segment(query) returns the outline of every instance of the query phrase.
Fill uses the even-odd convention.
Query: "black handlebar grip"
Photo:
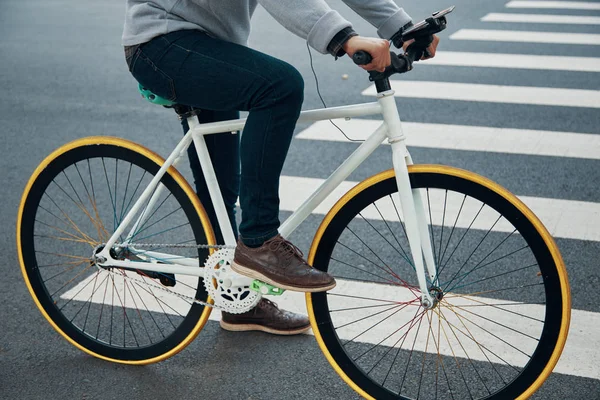
[[[423,52],[423,50],[417,48],[411,45],[412,46],[409,46],[405,54],[406,57],[410,60],[411,64],[416,61],[419,61],[421,55]]]
[[[352,58],[355,64],[360,65],[366,65],[370,63],[371,63],[372,59],[371,55],[368,53],[364,51],[360,50],[360,51],[355,52]]]

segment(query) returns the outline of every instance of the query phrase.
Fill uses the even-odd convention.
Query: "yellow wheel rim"
[[[567,337],[570,322],[571,304],[570,291],[566,269],[559,251],[552,237],[542,223],[528,207],[514,195],[501,186],[488,179],[474,173],[464,170],[447,166],[422,164],[409,166],[408,169],[410,174],[427,173],[434,173],[457,177],[479,184],[497,193],[512,204],[527,217],[540,235],[549,249],[557,267],[560,281],[563,301],[561,325],[558,340],[551,357],[548,363],[540,375],[534,382],[518,399],[527,399],[541,386],[551,373],[557,362],[563,350]],[[394,177],[394,170],[390,169],[375,175],[359,183],[338,200],[324,218],[315,235],[309,252],[308,263],[313,264],[317,249],[325,231],[337,213],[354,197],[371,186],[383,181]],[[306,293],[305,298],[312,329],[319,346],[330,364],[341,378],[360,395],[367,399],[374,399],[349,378],[337,363],[327,348],[325,344],[315,318],[311,293]]]
[[[142,360],[122,360],[110,358],[96,353],[81,345],[63,332],[49,316],[44,309],[36,295],[29,280],[22,255],[21,226],[25,204],[31,189],[38,176],[46,169],[51,162],[65,153],[76,148],[92,145],[111,145],[125,148],[143,155],[158,165],[163,165],[165,160],[154,152],[134,142],[119,138],[106,136],[97,136],[95,137],[88,137],[76,140],[62,146],[46,157],[33,173],[25,189],[21,199],[17,220],[17,230],[16,234],[18,257],[24,279],[30,294],[41,313],[56,331],[75,347],[97,358],[117,363],[135,365],[143,365],[162,361],[178,353],[194,340],[208,320],[212,309],[211,307],[205,307],[201,316],[189,335],[180,343],[168,352],[153,358]],[[191,201],[199,217],[209,245],[216,244],[213,230],[205,210],[194,191],[186,180],[174,167],[170,167],[167,172],[182,188]],[[212,304],[210,297],[207,301]]]

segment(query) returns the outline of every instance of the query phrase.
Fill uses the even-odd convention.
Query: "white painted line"
[[[550,9],[568,9],[591,10],[600,10],[600,3],[596,2],[589,2],[567,1],[545,1],[523,0],[514,0],[506,4],[506,8],[527,8]]]
[[[511,54],[491,53],[459,52],[447,52],[441,51],[436,53],[436,57],[419,64],[419,67],[423,66],[438,65],[475,67],[509,68],[514,69],[556,70],[565,71],[600,72],[600,58],[588,57],[573,57],[551,56]]]
[[[518,197],[536,214],[551,234],[555,237],[595,241],[600,241],[600,203],[522,196]],[[294,212],[324,180],[312,178],[289,176],[282,176],[280,182],[280,210]],[[470,228],[486,230],[493,226],[493,231],[510,232],[514,229],[510,224],[500,222],[494,226],[498,214],[491,209],[480,214]],[[359,182],[344,181],[313,213],[322,215],[326,214],[339,198]],[[444,191],[430,191],[432,221],[442,221],[444,210]],[[382,203],[378,208],[387,221],[398,221],[396,210],[391,203]],[[363,216],[375,220],[381,220],[381,216],[377,210],[366,209]],[[462,228],[468,228],[471,221],[468,217],[461,217],[456,226]],[[479,208],[479,204],[471,207],[475,212]],[[453,210],[447,210],[446,214],[451,215]],[[460,201],[456,201],[456,206],[460,205]],[[465,203],[465,210],[469,209]],[[450,199],[447,204],[452,204]]]
[[[489,41],[512,42],[542,43],[561,44],[590,45],[600,45],[600,34],[589,34],[567,33],[523,31],[495,30],[471,29],[461,29],[450,36],[450,39],[455,40]]]
[[[500,22],[533,23],[560,24],[571,24],[592,25],[596,25],[600,24],[600,17],[592,16],[555,15],[529,14],[497,13],[490,13],[480,19],[481,21],[488,22]]]
[[[565,349],[554,371],[560,373],[595,379],[600,379],[600,373],[596,363],[581,361],[600,358],[600,336],[593,333],[600,324],[600,314],[586,311],[573,310],[571,317],[571,328]],[[338,279],[338,283],[332,293],[345,294],[370,298],[373,293],[377,293],[377,298],[383,300],[402,301],[414,299],[414,295],[404,288],[394,286]],[[140,290],[128,292],[129,301],[125,306],[132,309],[143,303],[150,311],[186,315],[189,306],[163,291],[155,290],[173,309],[159,306],[154,296],[146,291]],[[535,318],[543,319],[544,307],[534,305],[526,305],[502,300],[474,297],[467,299],[448,296],[444,299],[454,305],[463,307],[472,304],[512,303],[510,309],[515,312]],[[104,291],[93,292],[93,285],[87,283],[94,278],[94,274],[64,294],[61,298],[102,304]],[[519,355],[502,342],[482,336],[483,346],[497,354],[501,354],[504,360],[515,366],[523,366],[527,360],[524,355]],[[381,324],[369,330],[369,334],[360,336],[355,341],[364,343],[396,346],[397,337],[384,340],[390,333],[389,324]],[[305,296],[301,293],[287,291],[282,296],[273,298],[281,308],[298,313],[306,313]],[[372,320],[363,320],[339,329],[337,334],[343,339],[351,339],[373,326]],[[364,301],[348,297],[328,296],[330,309],[348,308],[365,305]],[[520,349],[529,353],[533,348],[533,342],[511,331],[503,330],[503,339],[512,344],[518,343]],[[485,314],[488,319],[510,326],[514,326],[514,315],[490,307]],[[355,310],[351,313],[345,312],[333,313],[336,327],[361,318],[361,310]],[[386,320],[396,327],[402,326],[413,317],[414,308],[405,312],[398,312]],[[480,361],[487,361],[477,346],[467,341],[460,341],[471,358]],[[497,325],[485,320],[469,315],[468,320],[478,324],[480,328],[497,331]],[[447,307],[442,309],[445,318],[456,327],[462,326],[460,320]],[[125,298],[123,280],[116,277],[110,291],[116,288],[120,295],[115,298]],[[528,326],[522,326],[518,329],[535,337],[539,334],[539,324]],[[453,354],[447,342],[440,345],[440,353],[449,356]],[[213,310],[209,319],[219,321],[222,315],[219,311]],[[183,283],[187,278],[177,274],[176,279]],[[405,346],[412,347],[413,340],[405,340]],[[431,353],[438,351],[435,347],[429,347],[427,351]],[[112,298],[112,294],[109,290],[107,299]],[[455,348],[459,348],[456,342],[451,344]],[[104,276],[99,276],[99,282],[103,281]],[[382,318],[388,316],[390,313],[383,313]],[[425,351],[423,346],[415,350]],[[184,285],[178,284],[173,289]],[[102,270],[101,275],[108,274]],[[448,324],[442,324],[448,329]],[[363,309],[371,313],[370,309]]]
[[[507,86],[459,83],[424,81],[404,81],[392,80],[391,85],[396,97],[420,98],[482,102],[538,105],[572,107],[579,107],[600,108],[600,91],[572,89],[514,86]],[[376,96],[376,90],[374,85],[362,92],[363,95]]]
[[[494,152],[543,156],[550,156],[595,159],[600,160],[600,135],[563,132],[499,128],[453,125],[416,123],[403,122],[403,128],[407,138],[407,146],[458,150]],[[329,121],[319,121],[299,133],[295,138],[302,139],[343,142],[349,142]],[[354,119],[347,121],[343,119],[333,120],[351,139],[365,140],[382,122],[375,120]]]

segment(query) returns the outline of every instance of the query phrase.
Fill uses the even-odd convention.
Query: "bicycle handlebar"
[[[440,32],[446,28],[447,22],[446,15],[450,13],[454,10],[454,5],[444,10],[432,14],[432,17],[418,23],[405,31],[402,35],[402,41],[415,40],[415,42],[409,46],[405,54],[401,55],[390,52],[391,60],[391,65],[386,68],[384,72],[369,71],[371,81],[383,80],[396,73],[404,73],[412,70],[412,64],[420,59],[425,49],[431,43],[432,35]],[[365,51],[356,51],[352,58],[357,65],[366,65],[372,62],[372,56]]]
[[[383,72],[373,71],[369,71],[370,80],[374,81],[388,78],[395,73],[404,73],[412,70],[412,65],[416,57],[422,53],[422,51],[416,48],[409,47],[406,53],[402,55],[399,55],[390,51],[391,63]],[[360,50],[355,53],[352,58],[356,65],[368,65],[372,60],[372,56],[365,51]]]

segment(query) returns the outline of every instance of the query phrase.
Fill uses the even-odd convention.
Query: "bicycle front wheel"
[[[161,192],[155,196],[154,205],[147,201],[142,208],[146,218],[136,228],[127,244],[123,243],[131,228],[127,228],[118,245],[111,250],[115,259],[134,261],[136,268],[98,267],[92,258],[107,241],[165,161],[156,154],[133,142],[111,137],[91,137],[74,141],[60,148],[46,158],[33,174],[23,194],[17,222],[17,248],[23,276],[30,292],[42,314],[61,335],[78,348],[96,357],[115,362],[131,364],[146,364],[162,360],[178,352],[193,340],[207,321],[211,310],[193,300],[209,301],[202,280],[197,276],[156,273],[143,267],[159,263],[168,264],[184,257],[197,272],[208,255],[207,249],[198,249],[198,244],[214,244],[214,233],[203,208],[187,181],[172,167],[161,179]]]
[[[321,224],[310,251],[309,262],[316,268],[334,275],[339,283],[331,292],[307,294],[307,306],[316,338],[327,359],[341,377],[363,397],[378,399],[507,399],[527,398],[544,382],[557,362],[566,340],[570,316],[570,294],[565,267],[555,243],[541,223],[521,201],[498,185],[473,173],[445,166],[420,165],[409,167],[411,186],[422,194],[438,274],[428,282],[430,292],[437,300],[435,308],[427,310],[420,305],[420,291],[408,244],[393,169],[363,181],[340,199]]]

